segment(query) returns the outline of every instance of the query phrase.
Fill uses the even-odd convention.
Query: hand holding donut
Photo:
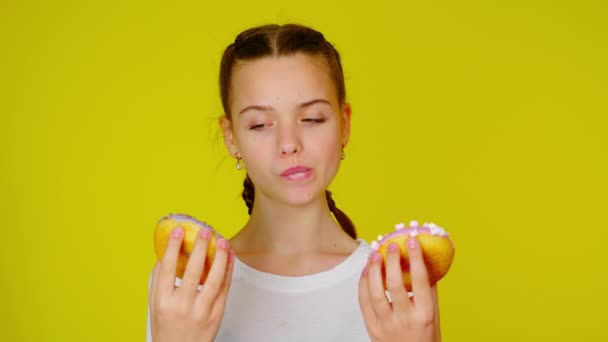
[[[420,227],[413,221],[407,229],[402,224],[397,226],[396,231],[383,238],[379,237],[380,243],[371,243],[374,249],[362,274],[359,287],[359,301],[368,333],[374,342],[401,341],[422,341],[429,342],[440,341],[439,316],[436,282],[447,273],[454,257],[454,247],[444,230],[433,224]],[[413,289],[414,296],[410,298],[408,289]],[[390,301],[385,294],[385,290],[389,291]]]
[[[150,313],[151,331],[154,342],[164,342],[213,341],[223,318],[224,308],[232,276],[235,254],[231,251],[227,240],[220,237],[209,227],[185,215],[171,215],[159,221],[155,234],[155,244],[158,257],[161,261],[157,262],[153,271],[150,298]],[[175,286],[176,276],[181,276],[179,270],[180,261],[185,256],[186,265],[180,287]],[[208,251],[214,249],[213,258],[208,258]],[[204,278],[204,286],[199,290],[198,286]],[[159,251],[159,247],[165,244],[166,248]]]

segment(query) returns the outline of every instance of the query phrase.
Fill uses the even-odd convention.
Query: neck
[[[239,234],[247,244],[246,248],[249,253],[269,253],[288,256],[332,250],[341,245],[348,236],[335,221],[329,209],[326,199],[324,195],[304,205],[292,206],[265,198],[257,195],[253,211],[247,224]]]

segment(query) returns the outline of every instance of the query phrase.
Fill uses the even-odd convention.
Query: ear
[[[232,130],[232,124],[230,120],[225,116],[227,115],[222,115],[219,119],[219,123],[223,133],[224,143],[230,154],[235,158],[238,154],[238,146]]]
[[[350,135],[351,119],[352,109],[350,104],[349,103],[345,103],[342,108],[341,117],[342,142],[344,148],[347,144],[349,140]]]

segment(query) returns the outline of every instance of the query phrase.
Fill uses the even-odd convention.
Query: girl
[[[430,285],[417,240],[411,237],[407,244],[410,255],[414,297],[409,296],[402,282],[398,248],[391,246],[386,265],[388,297],[383,288],[381,258],[364,240],[357,240],[354,226],[348,217],[337,208],[327,188],[337,173],[350,133],[351,106],[346,102],[343,71],[338,53],[321,33],[306,27],[291,24],[261,26],[244,31],[227,47],[222,58],[220,74],[220,92],[225,115],[219,119],[226,147],[236,161],[239,171],[245,164],[247,171],[242,194],[251,216],[242,229],[229,241],[219,240],[215,258],[204,286],[197,286],[204,265],[209,231],[202,229],[182,280],[175,278],[177,256],[183,239],[183,230],[177,227],[172,234],[163,260],[155,265],[151,278],[148,341],[387,341],[440,341],[436,287]]]

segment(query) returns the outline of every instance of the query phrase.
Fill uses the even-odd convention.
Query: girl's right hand
[[[206,260],[209,231],[205,232],[205,228],[201,229],[186,268],[180,288],[175,286],[177,261],[184,234],[183,228],[177,227],[172,232],[161,262],[157,262],[153,270],[151,291],[149,299],[151,316],[150,317],[152,338],[154,342],[166,342],[213,341],[216,335],[222,319],[226,300],[231,281],[234,262],[234,253],[230,248],[227,240],[219,238],[216,242],[216,249],[214,261],[201,291],[197,290]]]

